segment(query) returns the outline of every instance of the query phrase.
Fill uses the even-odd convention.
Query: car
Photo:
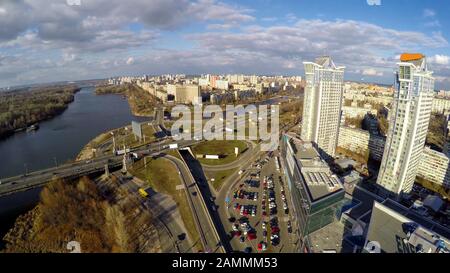
[[[252,253],[252,248],[250,247],[248,247],[244,249],[244,253],[248,253],[246,254]]]
[[[271,237],[271,240],[277,239],[280,237],[276,234],[271,234],[270,239]]]
[[[266,223],[264,220],[262,223],[262,229],[266,229]]]
[[[283,209],[286,210],[288,209],[287,203],[285,201],[283,204]]]
[[[258,199],[258,195],[259,194],[255,193],[254,192],[253,201],[257,201]]]
[[[195,191],[193,192],[192,193],[193,196],[197,196],[197,192]]]
[[[263,216],[267,216],[267,212],[265,211],[263,211],[262,214]]]
[[[231,224],[232,223],[236,222],[236,218],[235,217],[232,217],[228,218],[228,220]]]
[[[267,235],[267,231],[265,230],[264,229],[262,233],[263,237],[266,237]]]
[[[218,210],[216,208],[216,205],[214,204],[212,205],[211,206],[212,210],[214,211]]]
[[[267,248],[267,244],[265,242],[261,241],[258,245],[258,250],[261,251],[265,251]]]
[[[237,224],[233,224],[232,227],[233,231],[238,231],[239,229],[239,225]]]
[[[252,232],[248,232],[247,235],[247,239],[250,241],[257,239],[257,237],[255,232],[251,231]]]
[[[273,226],[271,229],[271,233],[274,234],[281,232],[280,231],[279,227],[277,226]]]
[[[242,235],[239,239],[240,242],[243,243],[245,242],[245,237],[243,236]]]
[[[287,227],[288,233],[292,233],[292,226],[290,221],[287,222]]]

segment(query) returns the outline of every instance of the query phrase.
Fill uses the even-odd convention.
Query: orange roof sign
[[[403,53],[400,58],[400,59],[402,62],[409,61],[419,60],[425,57],[423,56],[425,55],[418,53]]]

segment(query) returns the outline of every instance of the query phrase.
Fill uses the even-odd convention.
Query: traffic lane
[[[196,211],[192,213],[196,213],[199,219],[199,224],[198,222],[199,228],[203,231],[199,231],[201,237],[202,235],[206,243],[206,247],[205,251],[210,250],[215,251],[218,243],[212,226],[211,225],[208,217],[205,211],[201,200],[198,192],[197,191],[197,187],[195,187],[195,182],[190,179],[185,179],[190,177],[189,170],[187,170],[183,164],[176,159],[173,159],[178,168],[182,175],[185,180],[187,187],[187,193],[191,196],[187,198],[189,198],[192,200],[192,204],[195,210]],[[195,217],[195,215],[192,216]]]
[[[188,183],[188,189],[191,199],[196,210],[198,214],[201,219],[200,224],[204,232],[205,238],[207,240],[209,249],[215,252],[221,244],[224,245],[222,240],[217,241],[214,230],[214,226],[210,225],[215,225],[216,229],[220,237],[220,231],[215,223],[214,214],[210,214],[213,221],[213,223],[210,222],[207,213],[211,213],[211,209],[212,207],[210,199],[211,195],[205,195],[204,186],[195,187],[195,181],[191,181],[187,180],[191,183]],[[189,171],[185,167],[180,161],[179,163],[184,177],[190,177]],[[200,194],[202,194],[205,199],[205,203],[207,207],[205,211],[201,198]],[[191,172],[195,180],[196,178],[194,168],[191,168]],[[197,188],[202,192],[197,192]],[[189,163],[188,167],[192,165]],[[205,226],[204,223],[208,223]]]
[[[193,159],[190,154],[186,154],[186,156],[183,156],[194,178],[198,185],[205,202],[207,209],[209,212],[221,240],[221,242],[226,251],[231,250],[227,234],[220,216],[218,212],[219,210],[225,204],[216,203],[216,199],[210,190],[209,185],[204,175],[201,165],[197,160]]]

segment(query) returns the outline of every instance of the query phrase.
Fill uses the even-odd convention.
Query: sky
[[[336,64],[346,66],[345,79],[389,84],[393,83],[396,66],[401,52],[420,52],[427,56],[429,69],[433,71],[436,79],[436,89],[450,90],[450,1],[446,0],[291,0],[192,0],[0,0],[0,87],[37,83],[102,78],[127,75],[178,73],[191,74],[225,74],[236,73],[270,75],[303,75],[303,61],[310,61],[321,55],[331,55]]]

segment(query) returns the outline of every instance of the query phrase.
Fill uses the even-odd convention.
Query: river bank
[[[98,95],[113,94],[125,96],[127,100],[132,113],[136,116],[143,117],[149,117],[153,115],[154,109],[158,102],[156,98],[141,88],[133,84],[125,84],[123,85],[104,85],[96,86],[95,92],[97,96]]]
[[[75,85],[64,85],[62,86],[39,87],[34,89],[5,92],[0,93],[0,139],[10,136],[18,132],[25,131],[30,126],[37,123],[51,119],[63,113],[74,100],[75,94],[82,89]]]

